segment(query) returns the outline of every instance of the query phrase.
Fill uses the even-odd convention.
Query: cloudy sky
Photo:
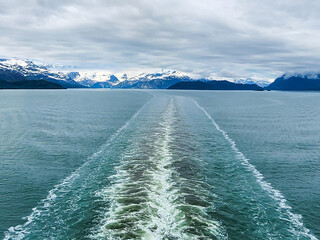
[[[14,57],[31,59],[56,64],[76,65],[80,68],[93,69],[102,69],[114,72],[130,70],[163,69],[174,69],[202,76],[211,76],[219,78],[253,77],[259,79],[271,79],[284,72],[320,71],[320,1],[308,0],[222,0],[107,0],[12,0],[8,1],[0,0],[0,57],[9,58]]]

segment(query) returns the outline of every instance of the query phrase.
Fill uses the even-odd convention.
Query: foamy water
[[[208,107],[210,101],[204,101],[201,95],[190,95],[183,92],[160,92],[154,91],[151,98],[145,98],[118,126],[81,164],[49,189],[43,199],[39,199],[26,216],[22,224],[17,224],[7,228],[3,239],[191,239],[318,239],[312,226],[296,206],[296,202],[286,197],[287,192],[279,189],[269,174],[265,177],[263,165],[255,165],[240,148],[235,138],[225,129],[228,118],[223,116],[226,122],[221,121],[221,112],[219,108]],[[276,99],[272,104],[284,103]],[[265,106],[273,106],[267,101]],[[91,135],[86,135],[88,142]],[[51,129],[45,132],[55,132]]]
[[[177,121],[176,111],[173,99],[171,99],[162,116],[156,128],[148,138],[150,142],[144,142],[144,147],[135,142],[132,150],[125,154],[121,160],[120,165],[116,167],[116,174],[110,177],[113,184],[97,194],[105,200],[110,202],[110,208],[106,211],[106,215],[103,219],[97,234],[90,236],[95,239],[103,239],[107,236],[116,239],[136,238],[147,239],[194,239],[204,237],[216,237],[220,239],[227,238],[220,223],[216,220],[208,218],[205,207],[195,203],[191,204],[180,198],[189,194],[179,187],[184,182],[191,190],[194,186],[176,170],[174,166],[175,160],[171,151],[177,146],[171,146],[175,143],[173,128]],[[184,209],[194,209],[192,215]],[[205,189],[198,188],[197,191],[204,193]],[[143,136],[135,135],[139,138]],[[149,153],[144,151],[149,149]]]

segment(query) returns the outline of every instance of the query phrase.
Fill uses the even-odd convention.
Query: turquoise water
[[[46,91],[18,91],[0,91],[0,116],[0,237],[6,239],[318,239],[320,235],[320,150],[320,110],[318,93],[190,91],[78,90]]]

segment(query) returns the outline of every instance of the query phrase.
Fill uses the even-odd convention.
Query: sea
[[[71,90],[0,90],[0,239],[26,239],[30,240],[55,239],[59,240],[78,239],[173,239],[242,239],[249,240],[280,239],[315,240],[320,238],[320,92],[236,91],[117,90],[75,89]]]

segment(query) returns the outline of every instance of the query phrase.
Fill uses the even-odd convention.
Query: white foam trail
[[[150,177],[150,183],[143,183],[151,190],[147,190],[150,201],[148,201],[149,206],[157,210],[157,214],[152,216],[150,222],[140,221],[135,222],[136,226],[144,231],[144,233],[141,239],[150,239],[155,240],[160,239],[168,234],[173,235],[179,239],[186,238],[186,235],[180,233],[176,226],[180,223],[175,222],[175,218],[180,212],[173,204],[175,197],[171,190],[172,184],[170,181],[171,175],[173,171],[171,168],[166,168],[171,162],[171,154],[168,148],[168,146],[171,136],[171,126],[173,121],[174,107],[172,99],[171,100],[164,115],[162,126],[164,129],[164,136],[158,138],[155,144],[159,146],[159,151],[160,159],[152,157],[149,160],[157,163],[157,170],[145,170]],[[107,226],[111,223],[115,223],[119,220],[117,214],[125,206],[117,202],[117,195],[125,191],[126,185],[130,183],[129,173],[122,169],[123,165],[116,167],[118,173],[111,177],[117,180],[111,188],[107,188],[97,194],[104,198],[111,199],[111,205],[104,219],[102,221],[97,232],[90,237],[94,239],[103,239],[107,236],[111,239],[117,239],[117,237],[111,236],[114,234],[113,230],[107,230]],[[127,214],[130,218],[130,213]],[[150,230],[155,228],[157,230]]]
[[[157,209],[158,214],[153,216],[152,215],[152,220],[148,225],[146,229],[147,234],[142,239],[153,239],[157,240],[169,235],[174,236],[177,238],[188,238],[185,234],[181,233],[178,229],[179,222],[176,221],[176,218],[181,212],[174,203],[176,196],[175,191],[171,189],[173,184],[171,178],[174,170],[169,166],[172,162],[172,155],[168,146],[171,140],[173,117],[175,109],[172,98],[164,115],[164,122],[161,124],[164,128],[164,134],[162,143],[160,143],[158,138],[158,145],[162,146],[158,151],[162,158],[158,160],[157,171],[154,171],[151,175],[155,184],[151,185],[151,190],[149,193],[150,199],[155,200],[152,204],[155,209]],[[155,232],[150,231],[155,224],[157,228]]]
[[[205,211],[205,207],[194,205],[188,205],[182,200],[177,201],[180,193],[178,188],[175,187],[176,181],[189,181],[182,178],[174,179],[173,175],[177,175],[176,169],[171,165],[174,161],[170,147],[171,142],[174,141],[173,136],[173,126],[176,119],[175,117],[176,111],[172,98],[162,117],[159,129],[155,129],[156,133],[152,137],[156,138],[152,144],[154,148],[154,152],[150,153],[149,158],[144,160],[135,160],[134,154],[137,154],[137,159],[139,159],[140,146],[136,146],[133,151],[126,154],[129,158],[125,157],[123,163],[116,167],[117,173],[111,177],[115,179],[114,184],[97,193],[105,201],[110,201],[110,206],[106,211],[99,225],[93,230],[93,234],[89,237],[93,239],[121,239],[120,235],[130,232],[138,232],[141,239],[157,240],[170,238],[177,239],[202,239],[206,236],[198,236],[188,233],[188,216],[186,216],[181,207],[197,208],[201,211]],[[121,203],[121,197],[129,190],[133,190],[138,187],[145,189],[146,196],[145,197],[146,201],[142,207],[137,211],[133,213],[124,211],[129,205]],[[207,231],[219,239],[227,239],[226,235],[220,223],[212,219],[205,219],[205,216],[192,216],[199,221],[207,224]],[[132,182],[130,175],[135,167],[134,161],[137,168],[145,168],[144,173],[147,178]],[[121,225],[124,220],[134,226],[117,228],[114,229],[107,226],[119,223]],[[156,166],[151,167],[147,167],[151,163]],[[125,198],[131,198],[129,193]],[[137,218],[133,221],[130,219],[133,217]],[[139,203],[129,204],[132,206]],[[134,188],[131,184],[135,184]],[[136,197],[131,195],[133,199]]]
[[[169,236],[173,237],[176,239],[201,239],[205,236],[191,236],[184,231],[188,226],[181,227],[180,224],[184,224],[186,221],[186,217],[183,212],[179,208],[179,206],[186,206],[188,205],[184,202],[177,203],[176,200],[179,194],[178,189],[172,189],[176,181],[187,181],[187,179],[172,180],[172,177],[176,172],[174,168],[170,166],[174,160],[169,147],[170,142],[174,140],[172,137],[173,133],[172,127],[174,123],[176,110],[174,104],[172,97],[171,100],[164,115],[161,125],[164,130],[162,140],[158,139],[155,144],[158,145],[157,152],[161,157],[158,161],[157,170],[152,172],[152,177],[155,184],[151,185],[150,199],[153,199],[152,206],[157,209],[157,214],[153,216],[150,223],[148,224],[147,229],[152,229],[155,224],[157,228],[156,232],[147,231],[147,235],[143,239],[161,240]],[[228,239],[220,222],[211,219],[206,219],[199,215],[200,216],[192,216],[199,221],[204,222],[208,225],[207,230],[218,239]],[[197,208],[201,211],[205,211],[205,207],[194,205],[189,205],[188,208]],[[199,192],[202,189],[198,189]]]
[[[87,166],[101,154],[105,149],[109,147],[118,135],[129,126],[132,121],[137,118],[137,117],[145,107],[149,104],[151,100],[150,100],[142,106],[131,118],[114,133],[100,149],[100,150],[90,156],[87,161],[78,168],[67,177],[63,179],[61,183],[54,186],[54,188],[50,190],[46,198],[40,201],[36,207],[32,209],[32,213],[30,215],[22,218],[28,220],[24,224],[18,225],[14,227],[10,227],[5,234],[4,240],[11,240],[13,239],[18,240],[23,239],[26,235],[30,233],[27,228],[33,221],[36,218],[41,216],[41,213],[49,209],[56,198],[58,192],[65,192],[65,189],[73,183],[80,175],[80,171]]]
[[[305,227],[302,221],[302,217],[300,214],[292,213],[291,211],[292,207],[288,205],[287,201],[283,195],[280,191],[272,187],[270,183],[264,180],[264,176],[258,171],[254,165],[250,163],[248,158],[246,158],[244,154],[237,148],[235,141],[230,138],[226,131],[220,128],[220,127],[206,110],[195,101],[194,100],[194,104],[205,114],[215,127],[224,137],[231,145],[232,149],[236,152],[243,165],[247,167],[254,175],[258,184],[267,192],[271,198],[278,202],[280,208],[286,212],[288,216],[290,221],[296,228],[300,230],[300,232],[292,228],[293,233],[300,235],[298,236],[308,237],[313,240],[317,240],[317,238],[311,233],[309,229]]]

